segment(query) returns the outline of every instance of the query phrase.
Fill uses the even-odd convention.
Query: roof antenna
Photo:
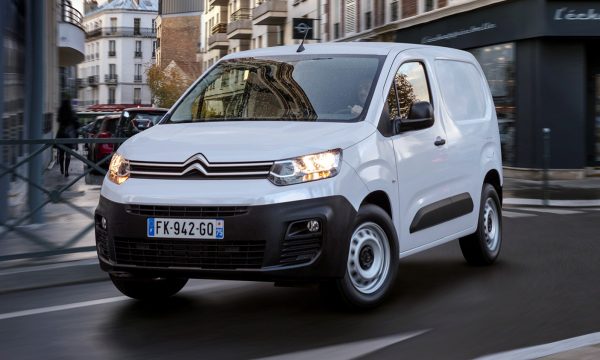
[[[297,50],[295,51],[298,53],[302,52],[306,49],[304,48],[303,44],[310,30],[312,30],[312,27],[305,23],[300,23],[294,28],[300,33],[304,33],[304,36]]]

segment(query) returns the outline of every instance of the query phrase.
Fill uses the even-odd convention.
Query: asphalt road
[[[600,331],[600,211],[589,209],[550,213],[537,209],[509,209],[504,218],[504,241],[499,262],[492,267],[476,268],[465,264],[456,241],[402,260],[395,290],[385,304],[376,310],[363,313],[350,313],[339,310],[323,302],[315,288],[277,288],[268,283],[234,282],[195,280],[178,295],[162,304],[145,304],[124,298],[106,281],[14,292],[0,295],[0,359],[132,359],[177,358],[212,359],[257,358],[294,353],[294,357],[319,358],[345,358],[363,353],[367,359],[466,359],[518,348],[536,345]],[[332,346],[331,352],[297,353]],[[362,341],[379,340],[376,344]]]

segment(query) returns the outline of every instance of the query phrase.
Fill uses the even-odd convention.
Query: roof
[[[133,0],[115,0],[105,3],[94,10],[84,14],[87,16],[106,10],[130,10],[141,11],[158,12],[158,0],[138,0],[137,2]]]
[[[305,50],[301,53],[297,53],[298,45],[292,45],[263,48],[239,52],[227,55],[223,59],[230,59],[246,57],[274,56],[291,55],[310,55],[319,54],[336,55],[340,54],[367,55],[387,55],[393,51],[403,51],[409,49],[422,48],[435,49],[439,52],[443,52],[448,55],[457,55],[465,52],[464,51],[428,45],[406,43],[384,42],[327,42],[329,43],[304,44]]]

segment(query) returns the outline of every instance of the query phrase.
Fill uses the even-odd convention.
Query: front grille
[[[182,179],[254,179],[267,177],[274,162],[219,163],[210,163],[202,154],[198,154],[191,157],[182,163],[170,162],[163,163],[159,162],[130,161],[130,173],[132,178],[159,178]]]
[[[129,214],[156,217],[172,217],[195,218],[218,218],[242,215],[246,214],[248,211],[248,206],[174,206],[152,205],[140,205],[134,204],[132,205],[127,205],[126,210]]]
[[[236,241],[172,239],[136,239],[116,237],[115,242],[116,263],[120,265],[132,265],[150,267],[162,267],[199,268],[213,270],[246,269],[258,269],[262,267],[265,249],[265,241]]]
[[[108,244],[108,235],[106,230],[102,229],[98,220],[96,220],[95,232],[96,242],[96,246],[98,254],[102,257],[106,259],[110,259],[109,255]]]

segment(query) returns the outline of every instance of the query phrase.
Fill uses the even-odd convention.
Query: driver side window
[[[396,118],[406,119],[413,103],[423,101],[431,103],[431,98],[424,65],[420,62],[413,61],[402,64],[396,74],[394,80],[387,97],[387,108],[390,122]]]

